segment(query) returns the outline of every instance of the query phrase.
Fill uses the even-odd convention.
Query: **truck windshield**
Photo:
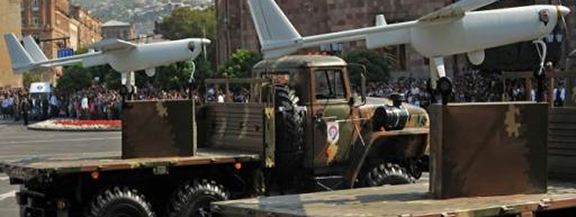
[[[315,89],[316,95],[316,99],[341,99],[345,98],[345,92],[342,80],[343,79],[341,70],[328,69],[326,70],[319,70],[315,72],[316,85]]]

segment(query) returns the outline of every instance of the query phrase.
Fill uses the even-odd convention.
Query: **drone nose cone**
[[[571,11],[568,7],[562,6],[558,6],[559,8],[560,13],[561,11],[562,16],[565,16],[571,12]]]
[[[209,44],[212,42],[208,39],[200,39],[202,44]]]

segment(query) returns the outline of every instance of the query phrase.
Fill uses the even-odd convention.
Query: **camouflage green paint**
[[[265,115],[264,119],[265,137],[265,144],[264,148],[265,156],[265,160],[264,164],[266,168],[271,168],[275,166],[275,146],[276,142],[275,133],[275,113],[273,108],[265,108],[264,115]]]
[[[432,120],[431,137],[432,168],[430,189],[434,196],[442,198],[532,193],[542,193],[546,191],[547,169],[547,104],[523,103],[479,103],[477,104],[451,104],[446,106],[434,105],[431,110]]]

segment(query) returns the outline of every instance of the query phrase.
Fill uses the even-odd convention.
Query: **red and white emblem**
[[[339,123],[335,122],[328,122],[327,125],[327,142],[330,143],[337,143],[339,139]]]

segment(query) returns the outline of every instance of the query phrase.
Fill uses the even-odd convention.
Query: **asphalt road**
[[[95,157],[116,156],[120,155],[121,147],[121,132],[60,132],[34,131],[28,130],[23,126],[14,124],[10,122],[0,121],[0,161],[5,162],[16,161],[22,159],[38,157],[50,157],[54,156],[61,157]],[[4,174],[0,172],[0,217],[18,217],[18,207],[15,201],[14,194],[19,187],[9,185],[8,177]]]

